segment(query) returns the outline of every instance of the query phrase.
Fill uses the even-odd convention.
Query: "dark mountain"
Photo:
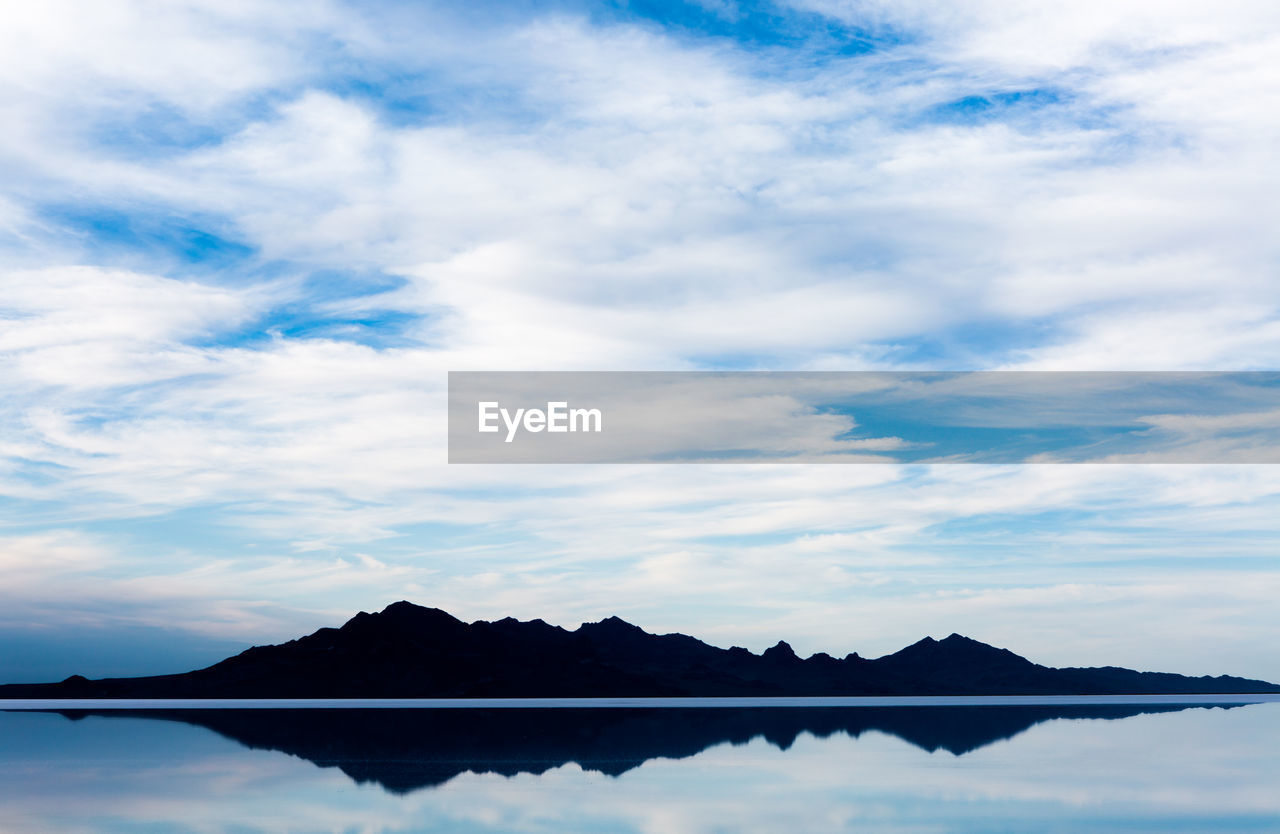
[[[1061,705],[743,709],[656,708],[628,709],[221,709],[60,711],[73,721],[89,716],[175,721],[207,728],[252,749],[281,751],[325,767],[336,767],[358,783],[372,782],[395,794],[440,785],[462,773],[539,774],[571,762],[616,777],[654,758],[685,759],[721,743],[744,744],[758,737],[785,751],[804,733],[824,738],[843,733],[855,739],[870,731],[892,735],[931,753],[943,750],[958,757],[997,741],[1011,738],[1039,723],[1057,719],[1120,719],[1142,714],[1239,705]]]
[[[1280,692],[1280,685],[1226,676],[1196,678],[1115,668],[1057,669],[1041,666],[1009,652],[954,634],[940,642],[927,638],[896,653],[871,661],[852,653],[841,660],[821,653],[802,660],[784,641],[757,656],[743,648],[719,649],[682,634],[654,635],[614,617],[569,631],[538,620],[522,623],[511,618],[467,624],[440,610],[399,602],[376,614],[359,613],[340,628],[328,628],[280,645],[253,648],[210,667],[184,674],[89,681],[77,675],[59,683],[0,686],[0,698],[302,698],[622,697],[834,695],[1157,694]]]

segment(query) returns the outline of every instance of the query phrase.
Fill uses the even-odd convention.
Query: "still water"
[[[834,706],[796,708],[692,707],[381,709],[175,709],[0,712],[0,832],[644,832],[1025,832],[1029,831],[1280,832],[1280,704],[1071,703],[1058,699],[1051,703]]]

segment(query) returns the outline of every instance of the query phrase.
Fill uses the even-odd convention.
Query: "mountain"
[[[759,655],[739,647],[720,649],[683,634],[653,635],[614,616],[570,631],[538,620],[465,623],[440,610],[398,601],[377,614],[359,613],[340,628],[328,628],[280,645],[255,647],[204,669],[176,675],[94,680],[74,676],[59,683],[0,685],[0,698],[351,698],[610,697],[834,695],[1159,694],[1280,692],[1280,685],[1228,676],[1198,678],[1109,667],[1056,669],[1038,665],[1013,653],[955,634],[937,642],[929,637],[888,656],[869,660],[852,653],[839,660],[821,652],[803,660],[783,641]]]

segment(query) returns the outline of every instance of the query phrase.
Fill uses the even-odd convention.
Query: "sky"
[[[645,628],[760,650],[784,638],[800,653],[883,655],[925,636],[960,632],[1051,665],[1105,665],[1280,679],[1274,648],[1280,628],[1280,473],[1274,464],[447,465],[446,373],[482,370],[1273,371],[1280,352],[1280,238],[1273,233],[1280,182],[1280,5],[1250,2],[808,0],[590,3],[49,1],[0,9],[0,581],[0,681],[185,671],[253,644],[280,642],[403,598],[469,619],[540,618],[566,627],[616,614]]]

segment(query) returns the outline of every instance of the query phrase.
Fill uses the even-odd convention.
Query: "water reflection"
[[[1280,703],[1224,709],[1175,706],[933,707],[800,710],[448,711],[215,711],[154,713],[0,713],[0,832],[465,832],[642,832],[646,834],[798,831],[917,832],[1084,831],[1280,831],[1280,798],[1273,786],[1280,769]]]
[[[324,767],[336,767],[358,783],[374,783],[398,795],[442,784],[463,773],[538,774],[570,764],[616,777],[656,758],[685,759],[722,743],[741,745],[758,738],[787,751],[803,733],[824,739],[840,733],[855,739],[872,730],[895,736],[927,752],[942,750],[958,756],[1013,737],[1042,722],[1058,719],[1120,719],[1142,714],[1239,705],[1162,705],[989,706],[748,709],[378,709],[59,711],[73,721],[89,716],[173,721],[207,728],[250,749],[281,751]]]

